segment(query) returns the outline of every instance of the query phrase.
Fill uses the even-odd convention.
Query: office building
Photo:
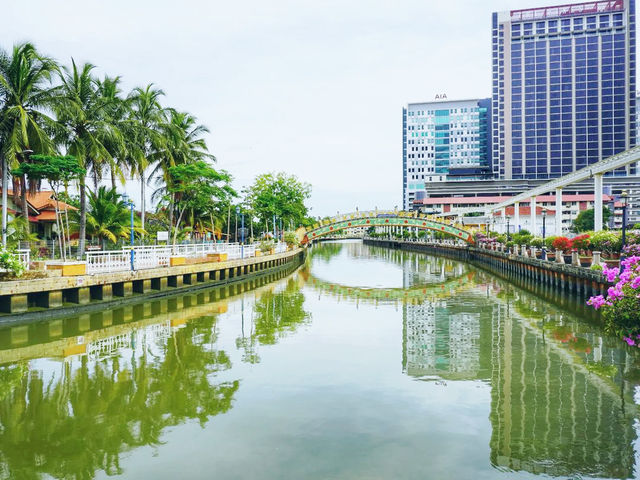
[[[403,111],[403,202],[405,210],[410,208],[418,193],[425,191],[425,184],[436,182],[470,180],[481,180],[491,176],[490,161],[491,156],[490,127],[490,99],[450,101],[443,99],[435,102],[409,104]]]
[[[636,145],[636,101],[635,0],[612,0],[494,13],[492,23],[492,173],[496,179],[545,179],[562,176]],[[617,173],[635,173],[635,168],[629,167]]]

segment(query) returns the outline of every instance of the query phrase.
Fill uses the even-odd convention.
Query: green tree
[[[94,179],[94,188],[98,184],[106,165],[110,165],[113,159],[107,145],[119,138],[119,131],[109,122],[105,112],[108,103],[99,95],[96,81],[91,72],[95,67],[91,64],[87,63],[79,68],[73,59],[71,69],[65,68],[59,77],[62,83],[61,94],[55,103],[55,110],[63,129],[58,136],[60,143],[65,146],[67,152],[77,158],[86,170],[90,171]],[[79,222],[79,237],[78,256],[83,257],[86,239],[87,206],[86,183],[85,176],[80,176],[79,181],[80,207]]]
[[[45,179],[48,180],[54,191],[56,203],[55,213],[57,230],[60,234],[60,244],[61,258],[66,259],[65,247],[64,244],[66,240],[64,222],[59,221],[59,188],[62,183],[66,183],[84,176],[86,174],[86,170],[80,166],[78,160],[72,156],[57,156],[33,155],[30,159],[30,163],[25,162],[20,164],[18,168],[12,171],[13,174],[20,177],[26,176],[30,182],[40,182]]]
[[[87,213],[87,234],[93,237],[100,239],[103,251],[106,247],[106,241],[115,243],[121,238],[126,238],[130,233],[130,212],[127,205],[115,189],[109,189],[104,186],[100,186],[96,192],[88,191],[89,209]],[[141,233],[139,222],[133,227],[137,233]]]
[[[168,186],[169,194],[173,196],[178,213],[173,239],[173,244],[175,245],[180,224],[186,211],[208,211],[213,208],[217,201],[226,201],[238,195],[231,186],[231,176],[225,171],[217,171],[203,161],[198,161],[194,163],[173,166],[168,169],[170,180]]]
[[[58,70],[58,66],[54,60],[39,53],[32,43],[22,43],[14,46],[11,53],[0,50],[0,155],[4,157],[12,168],[17,168],[20,162],[28,161],[29,157],[25,152],[30,150],[43,154],[50,154],[54,152],[54,144],[48,132],[55,124],[55,120],[47,114],[60,90],[52,85],[52,77]],[[28,215],[27,198],[27,190],[34,192],[40,187],[38,183],[27,185],[26,177],[22,176],[19,180],[21,191],[21,208],[23,217]],[[17,199],[17,182],[14,182],[14,195]]]
[[[274,215],[283,222],[286,227],[291,223],[295,227],[300,225],[307,216],[308,210],[304,202],[310,197],[311,185],[300,181],[294,176],[281,172],[264,174],[257,177],[252,185],[244,190],[245,202],[260,220],[260,225],[270,225]]]
[[[206,127],[197,123],[197,118],[185,112],[179,112],[174,109],[167,109],[168,115],[168,121],[160,125],[161,134],[164,139],[161,149],[153,153],[152,157],[154,164],[154,168],[150,176],[154,181],[156,188],[152,196],[152,200],[158,200],[168,196],[168,217],[169,225],[173,225],[175,206],[174,196],[167,188],[171,181],[169,173],[169,168],[176,165],[182,165],[199,161],[215,161],[215,157],[209,153],[203,135],[209,132]],[[213,229],[214,219],[213,211],[210,211],[210,219]]]
[[[594,230],[594,209],[592,208],[580,212],[576,218],[573,222],[572,229],[576,232],[581,232],[590,231]],[[603,224],[606,224],[611,215],[611,211],[607,207],[603,206],[603,212],[602,216],[603,220]]]
[[[154,88],[152,83],[143,88],[135,88],[127,98],[130,106],[129,118],[127,123],[126,134],[128,138],[127,153],[131,172],[140,178],[141,186],[141,227],[145,228],[147,167],[152,163],[154,154],[165,150],[165,140],[162,135],[162,126],[166,121],[166,113],[160,103],[160,97],[165,94],[162,90]]]

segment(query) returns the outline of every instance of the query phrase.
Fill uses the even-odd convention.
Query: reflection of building
[[[480,313],[471,311],[452,312],[452,308],[444,301],[437,304],[426,302],[421,305],[403,304],[403,369],[409,376],[421,376],[436,375],[446,378],[467,379],[478,378],[480,367],[480,340],[481,334]]]
[[[493,317],[492,388],[492,402],[490,418],[492,424],[491,459],[494,466],[552,475],[585,475],[602,477],[627,478],[633,474],[634,453],[632,444],[635,438],[631,416],[625,417],[622,399],[600,378],[572,360],[566,350],[554,347],[552,343],[544,340],[539,332],[507,314],[507,306],[501,305],[495,308]]]
[[[515,309],[517,304],[533,309],[533,299],[526,295],[509,305],[488,292],[485,299],[479,297],[477,302],[456,302],[455,298],[418,305],[407,304],[403,306],[403,370],[409,376],[436,376],[450,380],[488,380],[491,385],[491,463],[498,468],[560,476],[583,475],[611,478],[627,478],[633,474],[635,433],[632,412],[625,413],[620,393],[609,377],[590,372],[587,367],[614,366],[626,363],[624,350],[605,345],[600,337],[589,334],[577,336],[569,326],[560,323],[560,314],[540,314],[556,324],[555,330],[549,330],[532,320],[531,312],[520,319]],[[580,339],[590,347],[581,347]]]

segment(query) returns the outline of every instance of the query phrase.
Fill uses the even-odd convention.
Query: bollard
[[[576,250],[578,249],[572,249],[572,265],[580,267],[582,265],[581,264],[578,251]]]
[[[563,251],[558,249],[556,249],[555,254],[556,258],[556,262],[560,264],[564,264],[564,258]]]
[[[591,267],[596,266],[600,266],[602,265],[600,255],[601,257],[601,252],[597,251],[593,251],[592,254],[593,254],[592,259]]]

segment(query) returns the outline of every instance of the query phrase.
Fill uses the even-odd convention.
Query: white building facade
[[[490,173],[491,143],[489,138],[490,128],[490,101],[474,99],[449,101],[445,98],[434,102],[408,104],[403,110],[403,201],[405,210],[409,208],[418,195],[426,190],[428,184],[432,182],[475,180],[488,178]]]

